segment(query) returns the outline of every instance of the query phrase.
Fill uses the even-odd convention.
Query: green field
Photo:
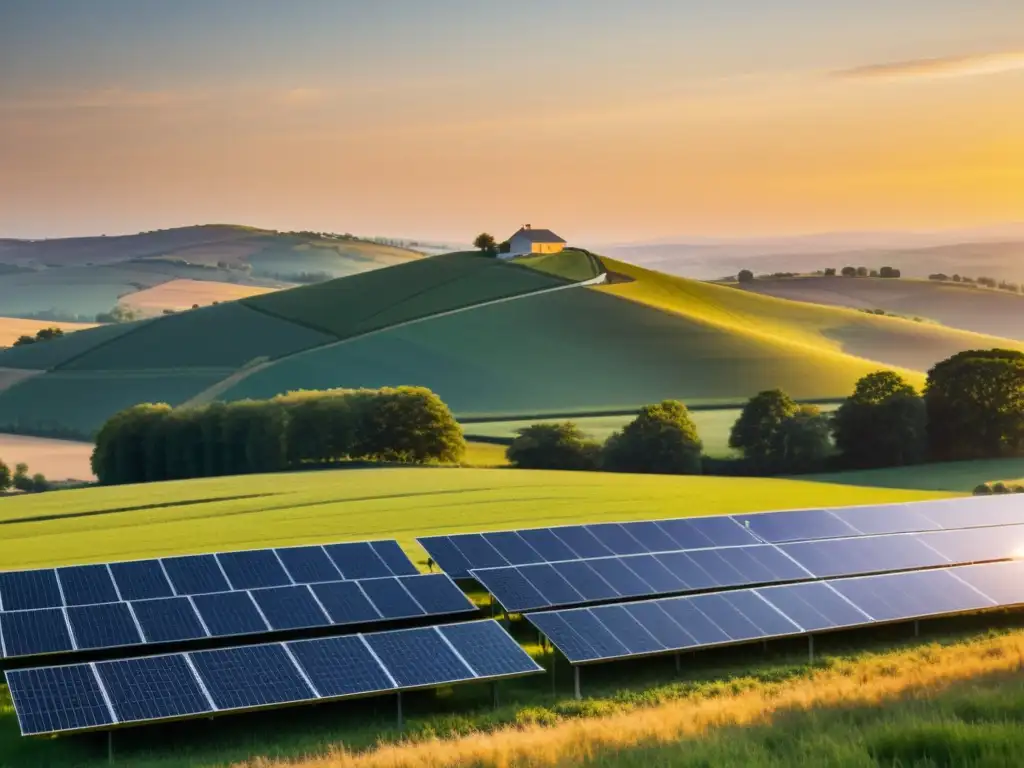
[[[416,254],[399,248],[361,241],[350,241],[312,240],[296,237],[279,236],[245,259],[251,265],[253,275],[287,280],[303,274],[326,274],[335,278],[353,275],[372,269],[405,263],[419,258]]]
[[[96,327],[72,333],[41,343],[0,350],[0,367],[19,369],[42,370],[50,370],[115,339],[142,327],[151,321],[138,321],[130,323],[101,325]]]
[[[489,301],[526,294],[567,284],[567,280],[515,265],[475,252],[447,254],[329,282],[243,300],[247,305],[273,315],[333,334],[341,340],[413,320]],[[588,261],[581,254],[579,260]]]

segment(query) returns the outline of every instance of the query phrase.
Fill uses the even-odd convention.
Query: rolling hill
[[[898,315],[923,317],[950,327],[1024,341],[1024,296],[1006,291],[982,288],[970,285],[910,279],[855,278],[807,276],[791,278],[760,278],[750,283],[736,284],[738,288],[758,294],[819,304],[874,310],[881,309]]]
[[[139,305],[145,314],[158,315],[164,310],[235,299],[252,293],[340,277],[421,258],[418,252],[344,236],[280,232],[228,225],[210,225],[156,231],[127,236],[75,238],[34,241],[0,240],[0,305],[7,316],[87,322],[121,302]],[[164,295],[150,293],[152,288],[176,281],[178,290]],[[149,293],[139,299],[132,299],[139,292]]]
[[[7,317],[0,317],[0,349],[12,346],[17,339],[23,335],[34,336],[40,330],[44,328],[57,327],[67,333],[93,327],[95,324],[87,323],[55,322]]]
[[[896,367],[918,385],[929,365],[967,347],[1022,346],[1004,339],[841,308],[805,304],[670,276],[574,250],[557,256],[509,263],[473,253],[446,254],[348,277],[139,322],[84,331],[46,343],[0,352],[0,430],[59,436],[92,434],[112,412],[139,402],[160,401],[176,404],[268,397],[291,390],[417,384],[435,389],[459,417],[504,419],[624,411],[670,396],[701,406],[734,406],[761,389],[777,386],[806,401],[846,397],[857,378],[880,367]]]

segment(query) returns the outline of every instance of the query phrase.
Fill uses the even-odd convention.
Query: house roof
[[[566,241],[548,229],[536,229],[523,227],[510,237],[509,240],[520,236],[526,238],[529,242],[556,243],[566,243]]]

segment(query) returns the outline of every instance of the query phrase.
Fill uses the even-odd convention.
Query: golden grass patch
[[[159,313],[165,309],[182,310],[191,308],[196,304],[204,306],[217,302],[231,301],[272,292],[277,289],[253,286],[245,286],[219,282],[184,279],[177,279],[123,297],[120,303],[146,313]]]
[[[12,346],[17,339],[23,335],[35,336],[38,331],[44,328],[57,327],[67,333],[93,327],[97,324],[91,323],[59,322],[32,319],[0,317],[0,348]]]

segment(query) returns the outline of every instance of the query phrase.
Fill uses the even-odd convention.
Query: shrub
[[[528,469],[569,470],[592,470],[598,468],[601,448],[598,443],[589,439],[572,421],[555,424],[535,424],[518,430],[517,436],[506,451],[507,458],[514,467]]]
[[[657,404],[645,406],[633,421],[607,440],[603,454],[603,465],[606,469],[628,472],[674,474],[700,474],[702,445],[696,427],[684,405],[680,401],[667,400]]]
[[[751,270],[747,269],[739,271],[737,275],[737,281],[741,283],[746,283],[754,281],[754,276]]]
[[[862,377],[857,383],[854,392],[838,408],[832,419],[835,442],[846,466],[857,468],[900,466],[919,463],[924,459],[927,443],[927,413],[924,402],[910,384],[894,371],[878,371]]]
[[[13,479],[11,471],[9,466],[0,459],[0,492],[6,491],[11,487]]]
[[[980,484],[974,488],[972,494],[976,496],[987,495],[992,495],[993,491],[991,487],[987,484]]]
[[[1010,493],[1010,489],[1002,482],[997,482],[992,485],[991,489],[993,494],[1005,494]]]
[[[857,268],[852,266],[844,266],[841,271],[842,276],[847,277],[853,277],[857,276]]]

